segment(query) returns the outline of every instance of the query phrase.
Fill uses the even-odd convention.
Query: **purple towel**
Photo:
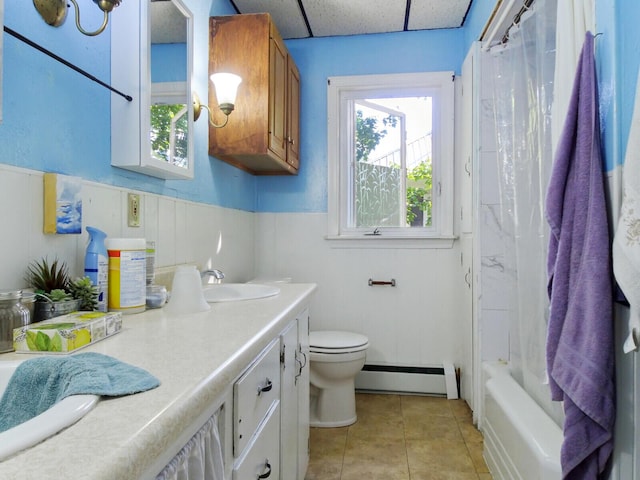
[[[563,444],[561,454],[563,478],[584,480],[600,478],[612,453],[615,415],[612,280],[609,230],[607,218],[599,129],[598,98],[594,59],[594,36],[588,32],[580,58],[566,120],[555,158],[546,200],[546,216],[551,228],[548,258],[548,291],[550,299],[550,314],[547,336],[547,367],[553,401],[564,401],[565,416]]]

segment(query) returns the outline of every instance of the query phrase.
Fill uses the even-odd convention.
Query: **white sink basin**
[[[65,398],[41,414],[19,425],[0,433],[0,461],[22,450],[37,444],[76,422],[92,409],[96,404],[100,397],[96,395],[74,395]],[[4,392],[11,376],[21,361],[0,361],[0,398]]]
[[[274,296],[280,293],[280,288],[273,285],[242,283],[227,283],[207,286],[203,288],[203,292],[205,300],[210,303],[246,300],[264,298]]]

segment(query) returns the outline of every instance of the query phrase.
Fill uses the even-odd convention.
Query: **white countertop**
[[[77,423],[44,442],[0,463],[0,476],[3,480],[16,479],[89,479],[122,480],[139,478],[181,433],[217,401],[252,360],[309,302],[309,297],[315,288],[315,284],[282,284],[280,295],[263,299],[211,304],[211,311],[187,316],[171,316],[162,309],[148,310],[144,313],[123,316],[123,330],[114,336],[80,350],[99,352],[145,369],[160,379],[161,384],[158,388],[134,395],[100,400],[95,408]],[[0,354],[0,360],[26,359],[28,354]]]

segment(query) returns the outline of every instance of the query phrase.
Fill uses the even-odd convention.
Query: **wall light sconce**
[[[208,118],[210,125],[216,128],[222,128],[228,123],[229,115],[233,111],[238,87],[242,81],[241,77],[237,75],[229,73],[217,73],[209,76],[214,86],[219,109],[225,114],[225,119],[223,124],[216,124],[213,119],[213,114],[208,105],[201,103],[197,93],[193,93],[193,97],[194,104],[193,108],[194,112],[194,120],[198,120],[202,109],[206,109],[209,113]]]
[[[67,4],[66,0],[33,0],[34,5],[46,23],[52,26],[57,27],[63,24],[67,15]],[[80,14],[79,7],[76,0],[70,0],[73,4],[75,8],[75,15],[76,25],[79,31],[85,35],[90,36],[95,36],[104,31],[108,22],[108,14],[116,7],[120,5],[121,0],[92,0],[104,13],[104,19],[102,24],[95,32],[88,32],[83,29],[80,24]]]

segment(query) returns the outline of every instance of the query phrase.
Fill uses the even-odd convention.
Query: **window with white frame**
[[[328,79],[329,239],[453,238],[453,179],[454,79],[453,72],[332,77]]]

